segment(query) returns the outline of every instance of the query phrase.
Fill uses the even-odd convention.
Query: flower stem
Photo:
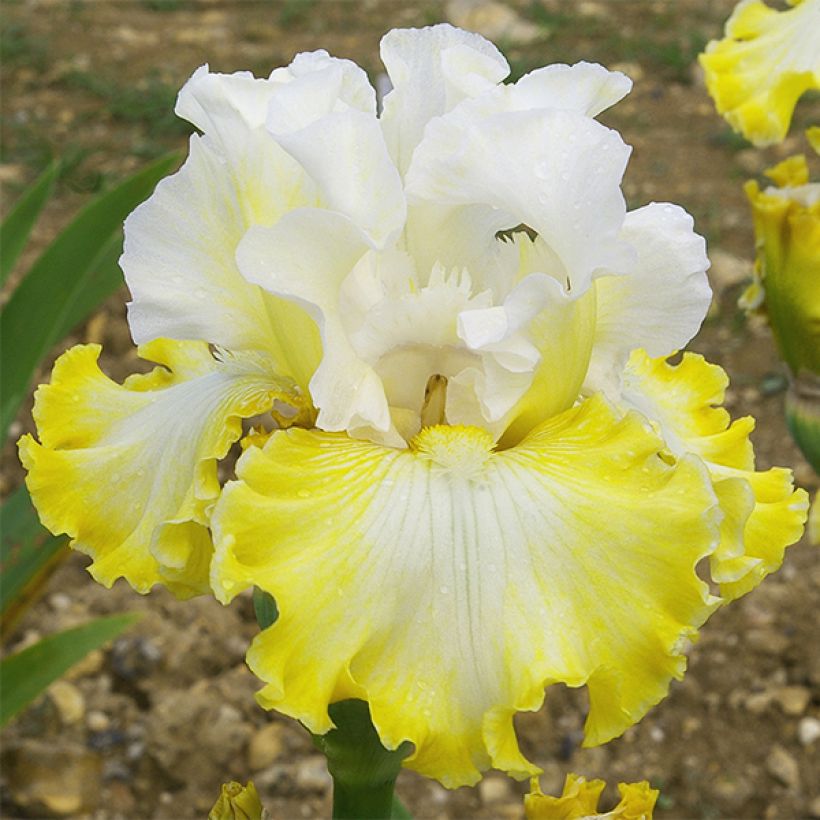
[[[405,742],[393,751],[384,748],[371,721],[367,703],[359,700],[347,700],[330,705],[329,712],[336,727],[323,736],[314,735],[314,743],[327,757],[329,771],[333,779],[333,818],[340,820],[389,820],[394,814],[394,785],[403,760],[412,750],[412,744]],[[401,817],[402,806],[398,810]]]

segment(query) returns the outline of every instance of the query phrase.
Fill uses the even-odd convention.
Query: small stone
[[[58,680],[51,685],[48,690],[48,696],[54,704],[59,715],[62,725],[67,726],[75,724],[81,720],[85,713],[85,700],[79,689],[71,683],[64,680]]]
[[[813,800],[809,806],[809,813],[810,817],[815,818],[820,818],[820,796],[819,796]]]
[[[448,0],[446,7],[447,18],[455,25],[479,33],[493,41],[502,40],[522,45],[531,44],[548,36],[548,30],[544,27],[523,19],[513,8],[496,0]]]
[[[55,612],[61,612],[70,608],[72,602],[70,597],[64,593],[58,592],[51,595],[48,600],[51,607]]]
[[[104,653],[97,649],[90,652],[70,669],[64,679],[74,680],[95,675],[101,670],[104,662]]]
[[[270,723],[256,732],[251,738],[248,749],[248,761],[250,769],[254,771],[266,768],[275,762],[280,756],[283,750],[282,734],[283,728],[281,723]]]
[[[812,745],[820,736],[820,720],[813,717],[804,717],[799,721],[797,731],[798,738],[800,743],[805,746]]]
[[[93,732],[103,732],[110,728],[110,719],[106,714],[98,710],[91,710],[86,717],[86,724],[89,730]]]
[[[741,807],[753,794],[753,788],[749,782],[743,778],[736,779],[722,778],[717,780],[713,787],[715,795],[720,799],[724,811],[737,812]]]
[[[789,646],[789,641],[786,636],[772,629],[752,629],[747,632],[746,637],[746,642],[750,648],[765,654],[778,655],[782,654]]]
[[[710,251],[711,266],[708,273],[709,279],[718,293],[752,278],[752,262],[718,248]]]
[[[774,699],[779,705],[785,714],[793,716],[799,716],[805,712],[811,699],[811,694],[808,688],[801,686],[785,686],[774,692]]]
[[[58,815],[65,816],[91,812],[98,805],[102,764],[98,755],[76,744],[55,744],[33,740],[26,740],[16,743],[6,744],[3,751],[3,768],[8,780],[12,798],[17,805],[26,810],[28,816]]]
[[[611,71],[619,71],[627,75],[632,80],[636,82],[640,80],[644,77],[644,70],[640,64],[636,62],[620,62],[610,66]]]
[[[665,738],[665,732],[661,727],[657,726],[651,726],[649,730],[649,735],[652,741],[659,743],[663,742]]]
[[[479,785],[479,792],[481,800],[485,805],[502,802],[509,799],[511,795],[510,786],[509,782],[505,779],[500,777],[490,776],[483,779]]]
[[[744,705],[747,711],[755,715],[762,715],[769,707],[772,700],[772,695],[769,691],[750,695],[745,700]]]
[[[795,788],[799,785],[800,779],[799,769],[797,761],[781,746],[777,745],[773,747],[766,760],[766,767],[768,772],[777,780],[784,785],[790,788]]]
[[[331,779],[324,756],[312,755],[302,760],[296,765],[295,780],[297,788],[304,792],[325,792],[331,787]]]

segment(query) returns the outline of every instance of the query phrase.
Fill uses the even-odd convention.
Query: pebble
[[[48,695],[56,708],[63,727],[78,723],[83,717],[85,713],[85,700],[79,689],[73,684],[64,680],[58,680],[49,687]]]
[[[479,785],[479,792],[482,803],[486,805],[488,804],[499,803],[509,799],[511,795],[510,783],[505,779],[500,777],[490,776],[483,779]]]
[[[64,593],[57,592],[48,597],[49,603],[52,609],[56,612],[61,612],[66,610],[71,606],[72,602],[70,597]]]
[[[775,745],[769,754],[766,760],[766,768],[770,775],[784,785],[790,788],[798,788],[800,781],[799,767],[795,758],[791,755],[781,746]]]
[[[803,714],[806,710],[811,699],[811,694],[808,688],[801,686],[784,686],[774,693],[773,698],[779,705],[784,713],[791,716],[798,716]]]
[[[110,726],[110,719],[106,714],[98,710],[91,710],[86,717],[86,726],[93,732],[102,732],[107,730]]]
[[[502,40],[522,45],[530,44],[543,39],[549,34],[547,29],[524,19],[511,7],[496,0],[448,0],[445,7],[447,19],[455,25],[479,33],[493,41]]]
[[[283,743],[282,738],[283,728],[281,723],[270,723],[257,731],[251,738],[248,748],[248,762],[250,770],[255,771],[266,768],[275,762],[280,756],[283,750]]]
[[[811,745],[820,738],[820,720],[813,717],[804,717],[798,722],[797,732],[798,740],[802,745],[807,746]]]
[[[26,739],[15,744],[6,744],[3,753],[3,768],[8,780],[12,798],[17,805],[26,811],[27,816],[59,815],[64,816],[90,812],[96,807],[99,799],[99,782],[102,770],[102,764],[99,755],[75,744],[56,744]]]
[[[813,818],[820,818],[820,795],[811,802],[809,809],[809,816]]]
[[[296,766],[295,781],[298,789],[309,792],[324,792],[331,787],[331,778],[328,771],[325,757],[321,755],[312,755],[298,762]]]
[[[731,287],[738,285],[751,278],[752,274],[752,262],[716,247],[710,251],[711,266],[708,273],[709,278],[715,290],[719,293]]]
[[[763,714],[770,706],[772,699],[772,694],[769,692],[753,693],[746,698],[744,703],[745,709],[755,715]]]
[[[752,629],[747,632],[746,641],[750,648],[765,654],[778,655],[782,654],[789,646],[789,641],[787,637],[772,629]]]
[[[74,680],[95,675],[101,670],[104,662],[104,654],[101,650],[97,649],[90,652],[70,669],[65,677],[70,680]]]

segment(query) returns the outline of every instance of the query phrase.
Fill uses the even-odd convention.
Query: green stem
[[[336,727],[323,736],[314,736],[314,743],[327,757],[329,771],[333,780],[333,818],[340,820],[389,820],[394,814],[394,786],[402,761],[412,750],[412,744],[404,742],[393,752],[384,748],[371,721],[367,703],[359,700],[347,700],[330,705],[329,712]]]

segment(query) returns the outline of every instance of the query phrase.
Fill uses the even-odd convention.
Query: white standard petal
[[[320,204],[349,217],[379,246],[384,246],[397,236],[404,223],[406,212],[405,200],[400,177],[388,153],[379,123],[375,116],[353,109],[325,114],[298,131],[283,133],[276,131],[273,118],[268,121],[274,138],[299,163],[317,186]]]
[[[608,70],[599,64],[580,62],[574,65],[556,64],[537,69],[525,75],[514,84],[506,88],[507,110],[524,110],[534,108],[545,108],[571,110],[594,117],[619,101],[628,94],[632,87],[632,81],[621,72]]]
[[[189,159],[178,173],[161,181],[152,196],[126,219],[124,253],[120,261],[133,300],[129,306],[129,325],[138,345],[159,338],[202,340],[233,350],[264,350],[272,356],[279,371],[292,377],[304,389],[319,359],[319,337],[312,320],[298,308],[270,297],[242,278],[233,257],[241,237],[252,224],[271,224],[292,208],[316,201],[315,188],[299,165],[270,136],[263,126],[268,100],[282,84],[254,79],[249,75],[218,75],[199,69],[180,94],[178,110],[206,131],[191,138]]]
[[[509,112],[483,116],[467,103],[430,123],[405,179],[410,202],[423,201],[455,205],[489,205],[506,215],[506,227],[511,228],[523,223],[538,233],[563,266],[563,274],[576,294],[582,293],[598,272],[626,272],[634,260],[634,252],[619,236],[626,211],[620,184],[630,151],[618,134],[583,115],[569,111],[536,110]]]
[[[478,95],[503,80],[509,73],[509,64],[494,45],[479,35],[458,29],[447,23],[421,29],[393,29],[381,40],[381,56],[394,88],[386,97],[381,120],[391,155],[402,174],[409,166],[413,151],[420,141],[426,125],[431,119],[448,111],[464,98]]]
[[[301,209],[288,214],[273,227],[257,227],[248,231],[237,250],[237,262],[246,279],[274,294],[299,304],[313,317],[320,329],[324,351],[323,358],[310,383],[310,394],[319,412],[316,425],[324,430],[343,431],[365,426],[388,434],[392,425],[382,384],[371,367],[359,358],[350,344],[339,308],[339,293],[343,281],[369,247],[366,237],[349,219],[341,214],[317,209]],[[389,436],[386,443],[403,444],[399,436]]]
[[[584,387],[586,392],[603,390],[616,398],[621,374],[631,351],[643,347],[651,357],[665,356],[685,346],[699,329],[706,315],[712,296],[706,273],[709,266],[704,239],[693,231],[693,218],[679,206],[661,203],[653,203],[627,214],[621,236],[637,250],[638,262],[628,275],[602,277],[596,281],[597,311],[595,337],[589,369]]]

